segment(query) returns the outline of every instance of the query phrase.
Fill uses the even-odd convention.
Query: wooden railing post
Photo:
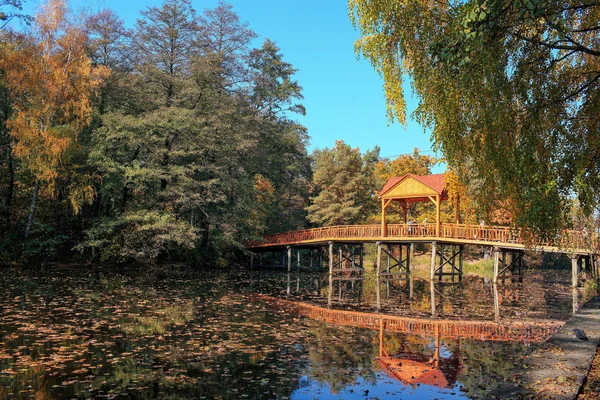
[[[328,307],[331,307],[332,303],[333,283],[333,263],[334,251],[333,246],[335,245],[330,240],[329,245],[329,278],[328,299]]]

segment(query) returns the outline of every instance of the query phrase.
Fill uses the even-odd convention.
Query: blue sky
[[[385,104],[382,81],[367,60],[356,58],[353,45],[358,33],[350,24],[346,0],[306,0],[299,2],[280,0],[229,0],[241,20],[249,23],[251,28],[259,35],[256,47],[266,38],[275,41],[280,48],[285,60],[298,69],[296,78],[302,87],[305,98],[303,102],[307,110],[307,116],[297,118],[299,122],[306,126],[311,139],[309,150],[333,146],[336,140],[340,139],[363,151],[380,145],[382,157],[390,157],[412,152],[414,147],[420,148],[423,153],[433,155],[430,151],[430,134],[410,118],[408,125],[390,124],[385,115]],[[92,9],[112,8],[131,27],[139,16],[139,11],[149,6],[160,6],[163,0],[70,0],[74,10],[83,5]],[[193,7],[198,11],[214,7],[218,0],[192,0]],[[40,5],[40,0],[26,0],[27,12]],[[415,99],[408,99],[409,117],[416,104]],[[405,93],[410,94],[410,87],[406,84]]]

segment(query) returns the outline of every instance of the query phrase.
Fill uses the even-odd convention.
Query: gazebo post
[[[382,212],[381,229],[381,236],[386,238],[387,234],[386,217],[386,200],[382,198],[381,201],[382,209],[381,207]]]
[[[440,237],[440,231],[441,225],[440,221],[441,213],[441,196],[437,195],[439,196],[436,196],[436,237]]]
[[[381,236],[386,237],[387,235],[387,224],[385,220],[385,209],[390,205],[391,201],[392,200],[381,199]]]

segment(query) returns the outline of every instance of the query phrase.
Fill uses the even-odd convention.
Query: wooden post
[[[493,250],[494,251],[493,278],[493,284],[497,284],[499,268],[499,249],[495,246]]]
[[[299,270],[301,266],[301,249],[299,248],[297,248],[297,270]]]
[[[332,303],[333,285],[333,254],[334,256],[333,242],[329,242],[329,278],[328,299],[328,307],[331,307]]]
[[[430,274],[430,280],[433,281],[434,279],[435,274],[436,254],[437,256],[436,245],[437,245],[435,241],[432,243],[431,265]]]
[[[576,287],[573,287],[572,290],[572,313],[575,315],[578,309],[578,292]]]
[[[434,366],[439,369],[440,361],[440,349],[441,345],[440,341],[441,337],[440,332],[440,328],[438,323],[436,323],[434,329],[435,339],[434,360]]]
[[[439,195],[437,196],[436,197],[436,237],[440,238],[441,224],[440,220],[441,218],[441,196]]]
[[[377,309],[379,312],[381,304],[380,284],[381,262],[381,258],[382,246],[381,242],[377,242],[377,254],[376,275],[376,297]]]
[[[577,289],[578,285],[578,257],[579,256],[575,255],[571,257],[572,265],[572,287]]]
[[[434,317],[436,312],[435,301],[435,290],[434,281],[432,278],[430,281],[430,291],[431,311],[431,316]]]
[[[442,243],[440,243],[440,249],[439,254],[440,252],[439,273],[439,282],[442,282],[443,278],[443,274],[444,254],[444,250],[445,245]]]
[[[379,353],[380,357],[383,357],[384,355],[383,347],[384,329],[384,322],[383,318],[380,318],[380,333],[379,337],[380,345]]]
[[[381,199],[382,203],[381,202],[382,210],[381,230],[381,235],[382,237],[386,237],[387,235],[386,216],[386,204],[385,199]]]
[[[254,253],[252,253],[250,254],[251,258],[250,263],[250,268],[253,269],[254,269]]]
[[[287,246],[287,268],[288,272],[291,272],[292,262],[292,248],[291,246]]]
[[[499,298],[498,287],[496,283],[495,282],[492,286],[493,295],[494,303],[494,310],[495,320],[498,321],[500,317],[500,313],[499,304],[500,306]]]

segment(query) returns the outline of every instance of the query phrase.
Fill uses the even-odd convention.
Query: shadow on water
[[[373,276],[366,275],[364,279],[336,282],[330,297],[327,278],[322,273],[258,271],[227,274],[175,271],[163,279],[147,278],[139,271],[126,274],[111,272],[89,274],[84,270],[56,270],[43,273],[9,269],[0,271],[0,399],[111,398],[121,399],[182,398],[260,399],[365,398],[394,398],[399,395],[417,398],[466,398],[482,395],[490,384],[510,377],[515,365],[519,365],[529,346],[527,342],[484,341],[431,334],[418,335],[390,330],[341,326],[302,317],[289,310],[277,309],[254,295],[265,294],[326,306],[331,296],[332,307],[376,312],[379,288],[379,311],[390,315],[487,320],[567,318],[571,311],[570,288],[544,285],[544,274],[527,276],[522,284],[507,284],[498,289],[480,278],[465,278],[461,284],[434,284],[421,280],[377,285]]]

